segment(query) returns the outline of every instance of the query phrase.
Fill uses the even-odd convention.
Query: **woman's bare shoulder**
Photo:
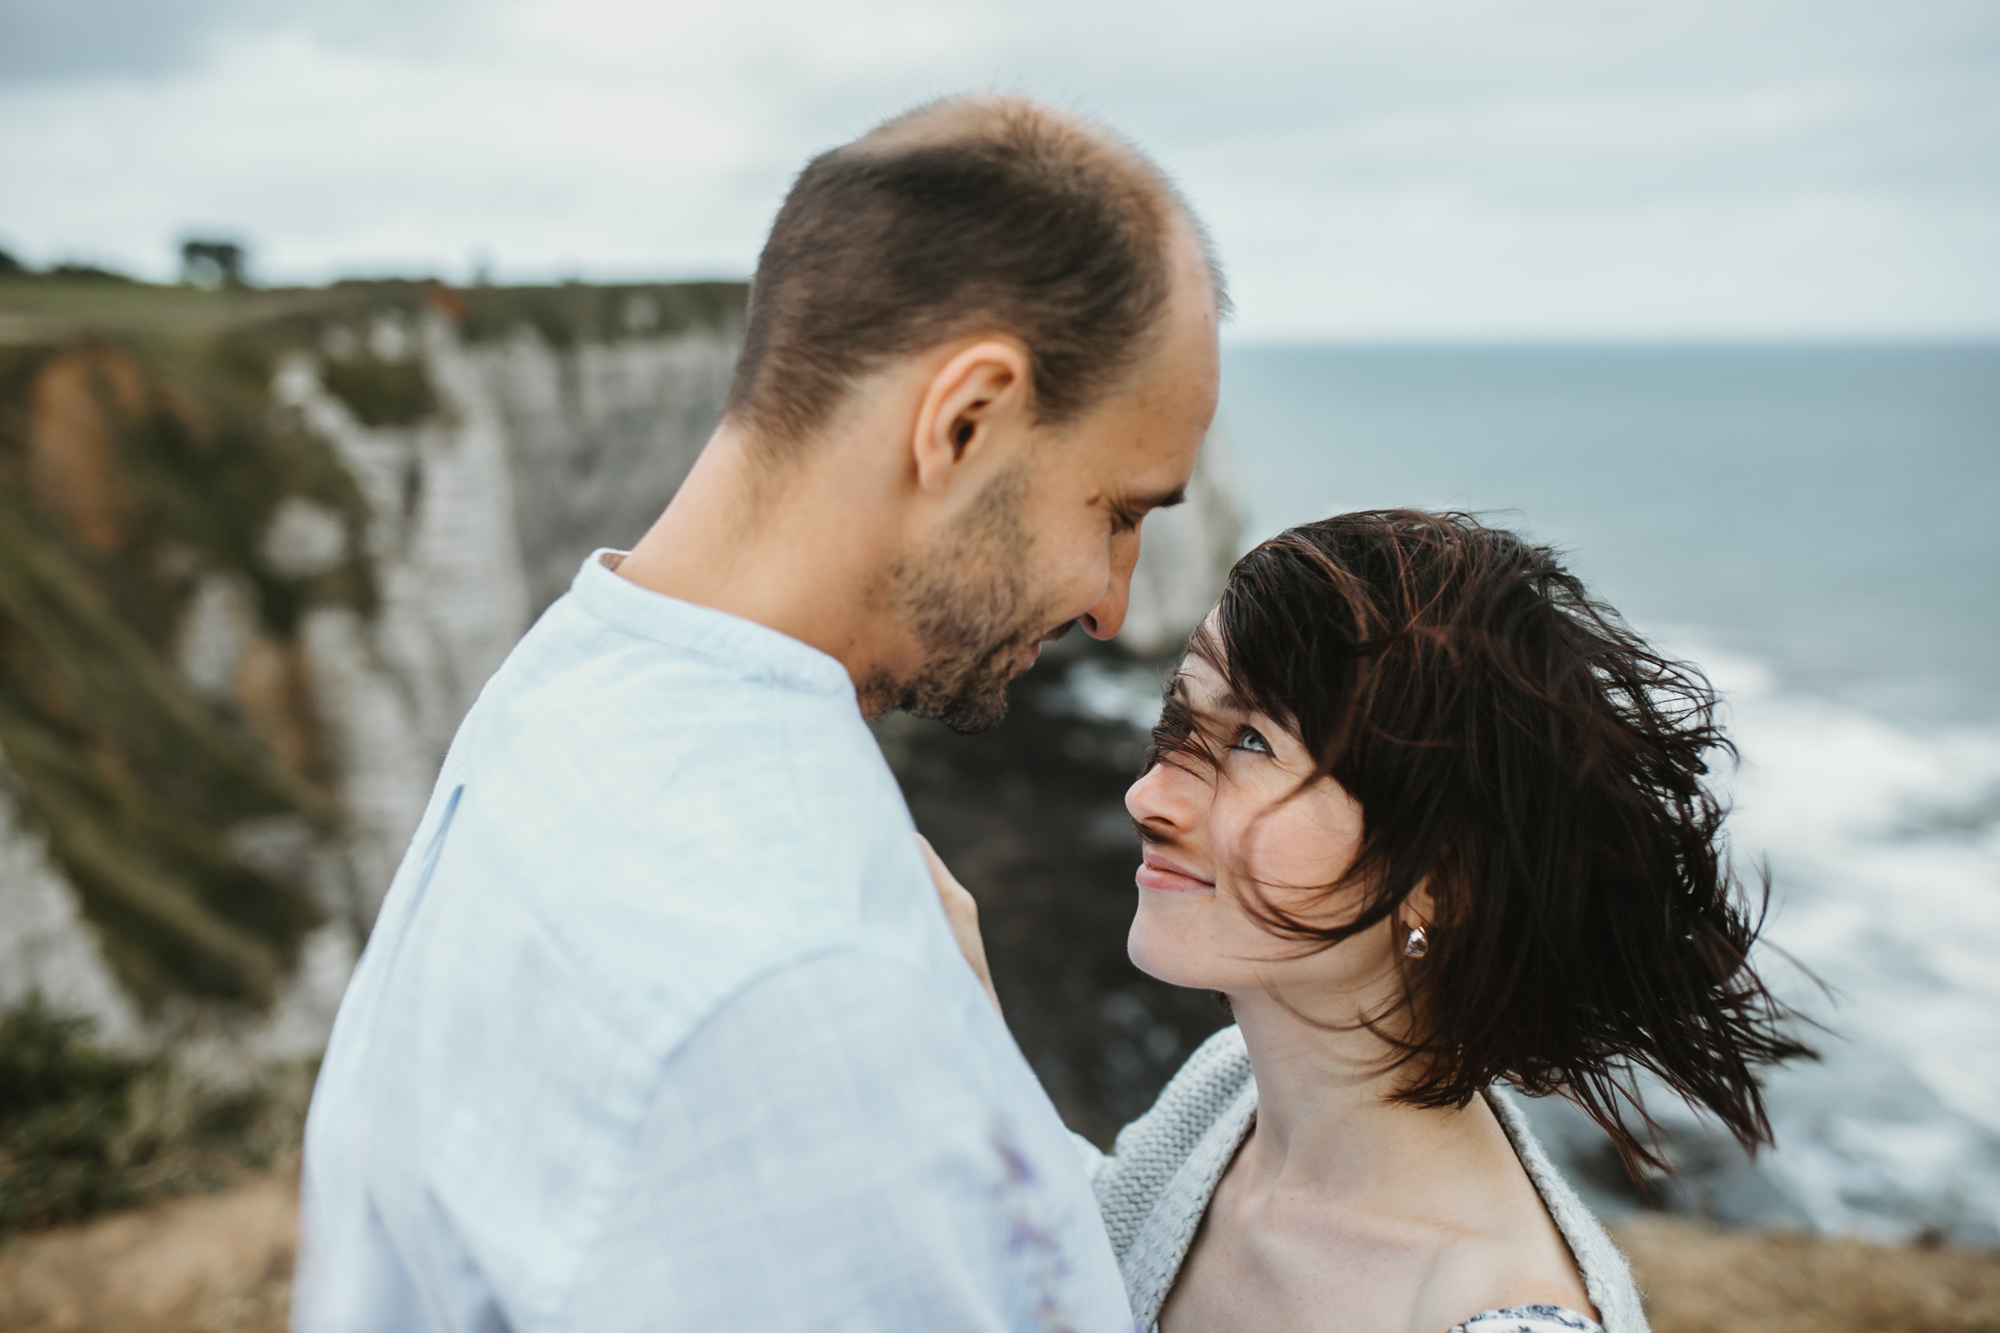
[[[1453,1241],[1439,1248],[1420,1295],[1415,1328],[1439,1330],[1465,1328],[1466,1333],[1514,1333],[1517,1327],[1540,1333],[1546,1329],[1597,1328],[1595,1311],[1574,1259],[1560,1233],[1530,1189],[1526,1205],[1488,1213],[1480,1219],[1481,1225],[1459,1232]],[[1556,1315],[1543,1315],[1541,1324],[1523,1323],[1522,1311],[1551,1311],[1578,1323],[1562,1324]]]

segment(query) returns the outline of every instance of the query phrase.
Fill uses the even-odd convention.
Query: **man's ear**
[[[1001,436],[1010,436],[1027,423],[1030,393],[1029,363],[1025,347],[1010,338],[982,338],[952,355],[935,373],[920,405],[912,443],[919,488],[937,494],[947,489],[963,464],[980,462],[993,452]]]

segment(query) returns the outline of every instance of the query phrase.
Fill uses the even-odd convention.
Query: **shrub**
[[[223,1087],[206,1084],[169,1060],[116,1055],[95,1045],[89,1020],[59,1016],[33,995],[24,1004],[0,1013],[0,1236],[73,1222],[166,1195],[219,1188],[241,1177],[245,1170],[269,1167],[297,1152],[314,1070],[307,1064],[271,1065],[254,1079]]]

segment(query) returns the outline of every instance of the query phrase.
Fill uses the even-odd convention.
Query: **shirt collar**
[[[830,655],[768,626],[711,607],[678,599],[643,587],[620,576],[605,561],[607,557],[621,557],[626,553],[605,547],[591,553],[572,582],[570,596],[595,618],[620,630],[702,658],[753,680],[770,680],[810,692],[855,698],[854,684],[845,667]]]

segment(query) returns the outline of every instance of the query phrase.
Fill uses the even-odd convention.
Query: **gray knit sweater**
[[[1153,1327],[1219,1180],[1251,1126],[1257,1106],[1256,1089],[1240,1030],[1232,1025],[1205,1042],[1166,1086],[1153,1108],[1119,1133],[1111,1157],[1089,1152],[1093,1184],[1137,1320],[1145,1328]],[[1488,1102],[1574,1256],[1605,1333],[1648,1333],[1639,1297],[1623,1254],[1555,1168],[1511,1099],[1496,1089],[1487,1094]],[[1475,1333],[1488,1327],[1486,1321],[1475,1322]]]

